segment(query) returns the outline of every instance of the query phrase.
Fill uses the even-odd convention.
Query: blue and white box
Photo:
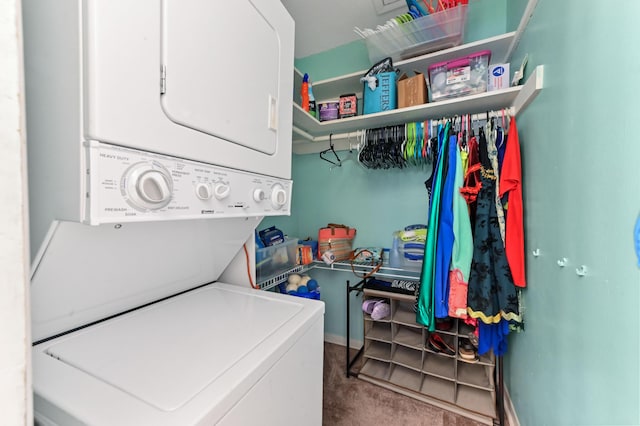
[[[498,64],[490,65],[489,68],[488,91],[492,91],[504,89],[508,88],[510,83],[510,69],[509,62],[505,64]]]

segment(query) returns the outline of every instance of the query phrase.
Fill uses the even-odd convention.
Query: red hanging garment
[[[524,251],[524,238],[521,161],[519,139],[516,124],[515,117],[511,117],[506,148],[500,179],[500,199],[508,193],[508,205],[506,217],[505,251],[515,286],[526,287]]]

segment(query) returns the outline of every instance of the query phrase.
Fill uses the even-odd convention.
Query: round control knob
[[[124,186],[122,189],[123,193],[129,203],[135,208],[142,211],[149,210],[157,210],[163,208],[171,201],[173,186],[172,178],[169,171],[160,164],[156,162],[143,162],[132,165],[126,172],[123,180]]]
[[[253,194],[253,198],[256,202],[260,202],[264,200],[266,197],[265,191],[263,189],[259,188],[258,188],[254,190]]]
[[[198,198],[202,200],[207,200],[211,198],[212,196],[212,192],[210,184],[206,183],[198,183],[195,188],[195,191]]]
[[[287,203],[287,192],[281,184],[276,184],[272,187],[271,196],[271,200],[273,208],[279,209]]]
[[[214,195],[216,199],[221,200],[225,198],[229,195],[230,191],[230,187],[228,184],[222,183],[216,183],[214,186]]]

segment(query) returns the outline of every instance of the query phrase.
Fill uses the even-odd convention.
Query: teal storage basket
[[[377,82],[375,90],[371,90],[367,82],[364,82],[363,92],[364,102],[363,114],[369,114],[384,111],[393,110],[397,108],[397,84],[396,86],[397,74],[394,72],[387,72],[375,75]]]

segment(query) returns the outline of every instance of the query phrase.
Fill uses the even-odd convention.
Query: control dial
[[[271,202],[274,209],[279,209],[286,204],[288,199],[287,192],[281,184],[276,184],[272,186],[271,197]]]
[[[155,162],[142,162],[132,165],[124,174],[122,192],[132,206],[138,210],[144,211],[149,210],[158,210],[168,205],[172,198],[173,182],[169,171],[160,164]]]
[[[212,190],[210,184],[206,183],[198,183],[195,188],[196,195],[199,199],[203,200],[207,200],[211,198],[212,196]]]
[[[254,201],[258,202],[258,203],[266,199],[266,195],[264,190],[262,188],[258,188],[253,191],[253,197]]]
[[[229,195],[230,191],[230,187],[229,185],[225,183],[219,182],[214,185],[214,195],[217,200],[221,200],[225,198]]]

